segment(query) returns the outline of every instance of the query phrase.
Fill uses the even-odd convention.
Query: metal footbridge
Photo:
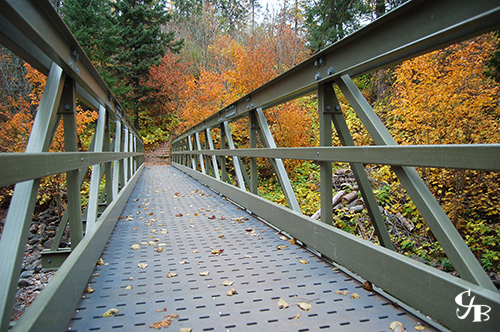
[[[255,90],[179,135],[172,144],[171,167],[145,167],[142,141],[111,92],[48,1],[0,0],[0,42],[48,77],[25,153],[0,153],[0,186],[16,185],[0,241],[0,331],[130,331],[162,328],[185,331],[391,331],[416,330],[497,331],[500,324],[500,294],[414,168],[427,167],[500,171],[500,144],[466,145],[399,146],[353,82],[353,78],[500,27],[500,4],[496,1],[410,1]],[[460,276],[453,276],[395,252],[363,164],[390,164]],[[52,248],[42,254],[44,268],[58,269],[55,276],[16,323],[10,319],[38,189],[42,177],[66,172],[68,203]],[[277,148],[263,110],[316,91],[320,124],[320,147]],[[332,226],[332,162],[348,162],[355,176],[380,245],[342,231]],[[284,159],[315,160],[321,167],[321,222],[302,214],[283,164]],[[76,99],[99,112],[95,136],[87,152],[77,150]],[[257,158],[267,158],[286,198],[287,206],[278,205],[259,196]],[[339,105],[334,87],[345,96],[377,145],[356,147]],[[242,119],[247,120],[251,148],[238,148],[233,141],[230,123]],[[59,121],[63,121],[65,153],[47,152]],[[88,204],[82,211],[80,188],[89,169],[91,174]],[[59,248],[60,239],[68,226],[71,237],[71,248]],[[332,147],[333,127],[344,146]]]

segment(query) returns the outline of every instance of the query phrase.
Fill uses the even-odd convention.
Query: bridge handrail
[[[48,175],[66,173],[68,205],[61,220],[51,248],[42,253],[43,269],[59,269],[50,282],[19,320],[13,324],[11,331],[63,330],[73,311],[130,193],[134,186],[143,167],[143,141],[112,93],[49,1],[27,0],[0,0],[0,43],[41,72],[47,75],[47,80],[26,149],[25,153],[0,153],[0,186],[15,185],[0,243],[0,332],[8,331],[25,248],[41,178]],[[76,99],[97,111],[96,130],[88,151],[78,151],[76,112]],[[61,119],[64,126],[64,142],[65,152],[47,152]],[[83,214],[81,207],[81,188],[88,170],[91,169],[88,203]],[[61,239],[68,224],[70,229],[71,249],[59,248]]]
[[[354,83],[352,78],[449,45],[500,27],[500,6],[497,1],[418,0],[410,1],[346,38],[334,44],[195,125],[178,136],[172,145],[172,160],[174,165],[320,253],[365,278],[408,305],[431,317],[447,328],[458,331],[468,331],[477,327],[471,319],[460,320],[456,314],[458,306],[454,298],[470,289],[479,303],[500,311],[500,295],[483,269],[413,166],[500,171],[500,144],[399,146]],[[369,181],[363,166],[367,163],[390,165],[461,277],[455,277],[395,252]],[[292,148],[277,148],[263,110],[315,91],[318,96],[320,147]],[[349,162],[358,184],[381,247],[332,227],[332,165],[334,161]],[[320,222],[302,214],[281,159],[315,160],[319,162],[321,173],[321,219],[329,222]],[[287,201],[289,209],[259,197],[257,188],[257,158],[269,158]],[[355,146],[336,96],[334,84],[341,90],[375,142],[376,146]],[[243,118],[248,118],[250,148],[235,148],[229,123]],[[489,320],[481,323],[481,328],[494,331],[500,320],[492,314]],[[343,147],[332,147],[332,122],[340,138]],[[213,132],[218,129],[218,147],[214,143]],[[228,165],[233,166],[234,180],[229,174]],[[242,163],[242,157],[248,157],[249,164]],[[259,136],[263,147],[257,148]]]

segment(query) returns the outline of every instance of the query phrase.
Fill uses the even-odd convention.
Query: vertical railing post
[[[211,155],[212,165],[214,172],[214,177],[218,180],[220,180],[220,178],[218,166],[217,159],[215,155]],[[206,134],[206,140],[208,143],[208,145],[210,150],[214,150],[214,146],[210,128],[206,128],[205,132]]]
[[[124,173],[124,185],[127,183],[130,178],[129,168],[130,158],[126,157],[123,161]],[[128,127],[125,127],[124,130],[123,144],[124,148],[124,152],[130,152],[129,137],[130,139],[129,131]]]
[[[258,122],[256,115],[254,111],[251,111],[249,117],[249,128],[250,138],[249,136],[250,144],[250,148],[257,148],[258,137],[257,139]],[[257,161],[257,157],[250,157],[250,191],[254,194],[258,193],[257,186],[258,188],[258,178]]]
[[[105,183],[105,187],[103,192],[105,197],[106,205],[109,205],[113,199],[113,179],[112,166],[111,162],[109,162],[104,164]],[[109,112],[106,112],[106,116],[104,136],[103,147],[103,151],[112,151],[111,144],[110,125]]]
[[[320,142],[320,146],[332,146],[332,111],[334,106],[331,100],[332,88],[332,84],[324,84],[319,86],[318,91],[318,106],[320,129],[319,127]],[[320,207],[321,211],[321,221],[329,224],[333,224],[332,187],[332,163],[329,161],[320,161],[320,199],[321,203]]]
[[[113,198],[117,197],[118,193],[119,193],[121,184],[123,184],[123,159],[113,161],[113,182],[112,186],[113,192]],[[122,152],[123,147],[122,140],[122,123],[118,118],[115,122],[114,152]]]
[[[4,332],[8,331],[17,286],[21,269],[22,260],[25,252],[26,241],[31,223],[37,194],[40,182],[40,178],[16,184],[9,208],[0,243],[0,281],[1,285],[0,290],[0,331]],[[57,64],[52,63],[43,93],[26,148],[26,152],[43,152],[48,151],[57,115],[57,108],[59,104],[63,87],[64,77],[62,70]]]
[[[233,161],[233,165],[235,172],[237,183],[239,188],[243,190],[246,190],[242,172],[239,161],[239,157],[235,156],[232,156]],[[229,149],[235,149],[234,142],[233,142],[231,133],[228,122],[226,120],[223,124]]]
[[[220,159],[221,169],[221,173],[222,179],[224,182],[231,183],[231,181],[227,172],[227,161],[226,156],[221,156]],[[220,125],[221,138],[220,139],[220,148],[222,149],[226,149],[226,137],[227,133],[226,133],[224,124],[222,122]]]
[[[101,177],[101,164],[96,164],[98,165],[93,165],[92,169],[90,186],[88,203],[87,212],[86,227],[85,234],[89,233],[90,231],[95,225],[97,219],[98,209],[99,196]],[[96,152],[103,152],[106,120],[106,108],[102,104],[99,108],[99,113],[97,121],[96,134],[96,138],[94,150]]]
[[[198,154],[199,161],[201,169],[201,173],[206,174],[204,159],[202,154]],[[201,145],[200,141],[199,134],[197,131],[195,134],[195,138],[197,150],[201,150]]]
[[[68,199],[67,210],[69,222],[71,245],[72,250],[76,247],[83,237],[82,221],[81,200],[80,190],[81,186],[79,179],[79,170],[66,171],[67,191],[67,195]],[[60,105],[60,111],[63,115],[64,133],[64,146],[66,152],[74,152],[78,151],[77,125],[76,120],[76,107],[75,82],[70,79],[66,79]],[[59,226],[62,229],[66,228],[66,223],[62,219]],[[59,245],[58,240],[55,244],[56,250]]]

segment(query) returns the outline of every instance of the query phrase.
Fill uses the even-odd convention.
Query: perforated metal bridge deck
[[[376,293],[365,291],[360,283],[298,245],[292,245],[273,229],[172,167],[146,167],[117,224],[102,255],[105,264],[96,266],[90,285],[95,291],[89,294],[84,293],[68,326],[67,331],[122,331],[151,330],[153,323],[170,320],[171,324],[166,330],[178,331],[182,328],[192,328],[192,332],[201,331],[390,331],[389,326],[393,321],[400,321],[409,332],[421,321]],[[109,317],[101,317],[110,308],[118,309],[118,313]],[[310,303],[311,307],[307,312],[297,306],[299,302]],[[282,308],[277,304],[281,298],[288,303],[288,308]],[[232,289],[237,290],[233,296],[226,295]],[[230,286],[225,286],[224,282],[235,282]],[[141,249],[131,249],[135,243]],[[140,268],[139,263],[146,263],[146,267]]]

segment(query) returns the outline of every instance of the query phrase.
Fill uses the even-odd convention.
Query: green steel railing
[[[495,330],[500,326],[500,295],[485,272],[413,166],[500,171],[500,144],[464,145],[399,146],[351,79],[404,60],[498,28],[500,24],[500,5],[499,1],[440,0],[410,1],[350,36],[336,43],[209,117],[178,136],[173,143],[172,161],[175,166],[281,229],[313,249],[373,283],[396,298],[436,320],[445,327],[458,331]],[[396,253],[393,246],[363,164],[382,164],[391,166],[461,277],[454,277],[436,269]],[[320,129],[320,147],[298,148],[277,148],[264,114],[263,110],[312,92],[317,92]],[[381,246],[343,232],[332,226],[332,162],[348,162],[355,176]],[[302,214],[282,161],[284,159],[314,160],[320,163],[321,219],[328,222],[320,222]],[[257,158],[267,158],[272,165],[286,198],[289,209],[259,197],[257,190]],[[355,146],[344,117],[334,89],[335,85],[340,89],[374,140],[376,146]],[[490,307],[489,320],[480,323],[458,317],[457,310],[463,310],[456,301],[457,296],[468,290],[475,296],[473,303]],[[249,127],[250,148],[235,148],[229,123],[246,117]],[[332,147],[332,122],[342,143],[343,147]],[[220,138],[216,148],[213,141],[215,131]],[[234,174],[232,180],[228,170],[230,165]],[[247,157],[249,161],[245,166],[241,157]],[[259,138],[263,148],[257,148]]]
[[[48,175],[66,173],[68,203],[54,239],[53,246],[42,254],[43,268],[59,269],[50,282],[17,322],[11,327],[11,331],[62,331],[74,309],[130,193],[134,186],[143,167],[143,143],[113,95],[52,6],[49,1],[23,0],[0,0],[0,42],[41,72],[48,75],[47,80],[26,149],[25,153],[0,153],[0,186],[15,185],[0,243],[0,332],[8,330],[27,239],[41,178]],[[98,112],[95,135],[87,152],[77,151],[76,98]],[[64,146],[66,152],[56,153],[48,152],[56,127],[62,119],[64,127]],[[91,169],[90,189],[88,203],[82,214],[80,188],[90,167]],[[71,246],[70,250],[59,247],[64,230],[69,223]]]

